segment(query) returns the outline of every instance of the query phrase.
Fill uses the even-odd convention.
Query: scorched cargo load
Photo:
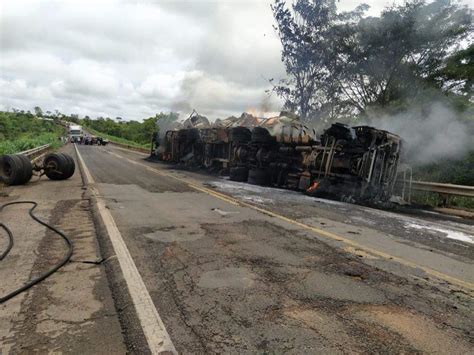
[[[258,126],[252,128],[242,127],[225,127],[191,128],[167,131],[163,138],[155,140],[154,154],[160,160],[219,171],[228,175],[231,180],[260,185],[300,190],[312,195],[330,197],[352,201],[378,202],[390,199],[395,183],[400,156],[401,140],[399,136],[386,131],[367,126],[350,127],[336,122],[322,133],[318,140],[306,127],[292,125],[279,127],[278,133],[272,135],[268,129]]]

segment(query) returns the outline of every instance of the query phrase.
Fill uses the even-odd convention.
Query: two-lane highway
[[[474,268],[474,238],[471,224],[434,214],[407,215],[383,211],[337,202],[310,198],[298,193],[237,183],[203,174],[179,170],[164,164],[145,161],[145,155],[111,146],[103,147],[77,145],[77,149],[85,166],[93,181],[91,185],[109,213],[129,253],[173,344],[179,352],[380,352],[399,352],[414,351],[467,353],[472,351]],[[127,316],[122,316],[123,328],[130,330],[139,325]],[[126,291],[116,286],[115,294]]]

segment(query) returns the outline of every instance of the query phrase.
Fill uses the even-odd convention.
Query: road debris
[[[0,156],[0,180],[7,185],[22,185],[28,183],[31,179],[35,171],[40,178],[43,174],[52,180],[65,180],[70,178],[75,172],[75,164],[74,160],[70,155],[62,153],[49,153],[44,158],[41,163],[37,163],[33,164],[28,157],[22,154],[13,154]]]

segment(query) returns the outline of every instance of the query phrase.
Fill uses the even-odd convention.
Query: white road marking
[[[75,142],[74,145],[81,169],[85,176],[86,181],[84,182],[87,184],[93,184],[94,182],[93,178],[90,173],[85,164],[82,157],[79,152],[77,146]]]
[[[92,189],[93,194],[97,197],[98,210],[105,226],[118,260],[139,320],[150,350],[152,354],[159,354],[165,352],[169,352],[178,354],[165,327],[162,320],[157,311],[128,249],[112,216],[110,212],[107,208],[104,200],[100,198],[96,190]],[[93,184],[94,181],[75,144],[76,153],[86,178],[86,184]]]

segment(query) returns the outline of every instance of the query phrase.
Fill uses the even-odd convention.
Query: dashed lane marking
[[[178,354],[165,327],[163,322],[156,309],[129,251],[111,214],[107,208],[103,199],[99,197],[96,189],[92,187],[92,192],[96,196],[98,210],[105,226],[119,263],[124,278],[141,326],[150,350],[152,354],[171,353]],[[83,160],[83,159],[76,145],[75,148],[78,159],[85,176],[85,184],[94,184],[94,180]]]
[[[171,178],[183,183],[192,188],[227,202],[233,205],[247,207],[267,215],[281,220],[326,238],[344,243],[354,248],[345,250],[357,256],[357,249],[388,260],[393,261],[411,268],[423,270],[427,274],[452,284],[470,291],[474,291],[474,284],[451,276],[430,268],[402,258],[369,247],[358,243],[350,239],[318,228],[265,209],[240,200],[225,194],[206,188],[202,186],[198,186],[186,179],[178,177],[172,174],[160,171],[147,165],[122,156],[118,154],[111,153],[118,158],[126,160],[135,165],[139,165],[150,171],[159,175]]]

